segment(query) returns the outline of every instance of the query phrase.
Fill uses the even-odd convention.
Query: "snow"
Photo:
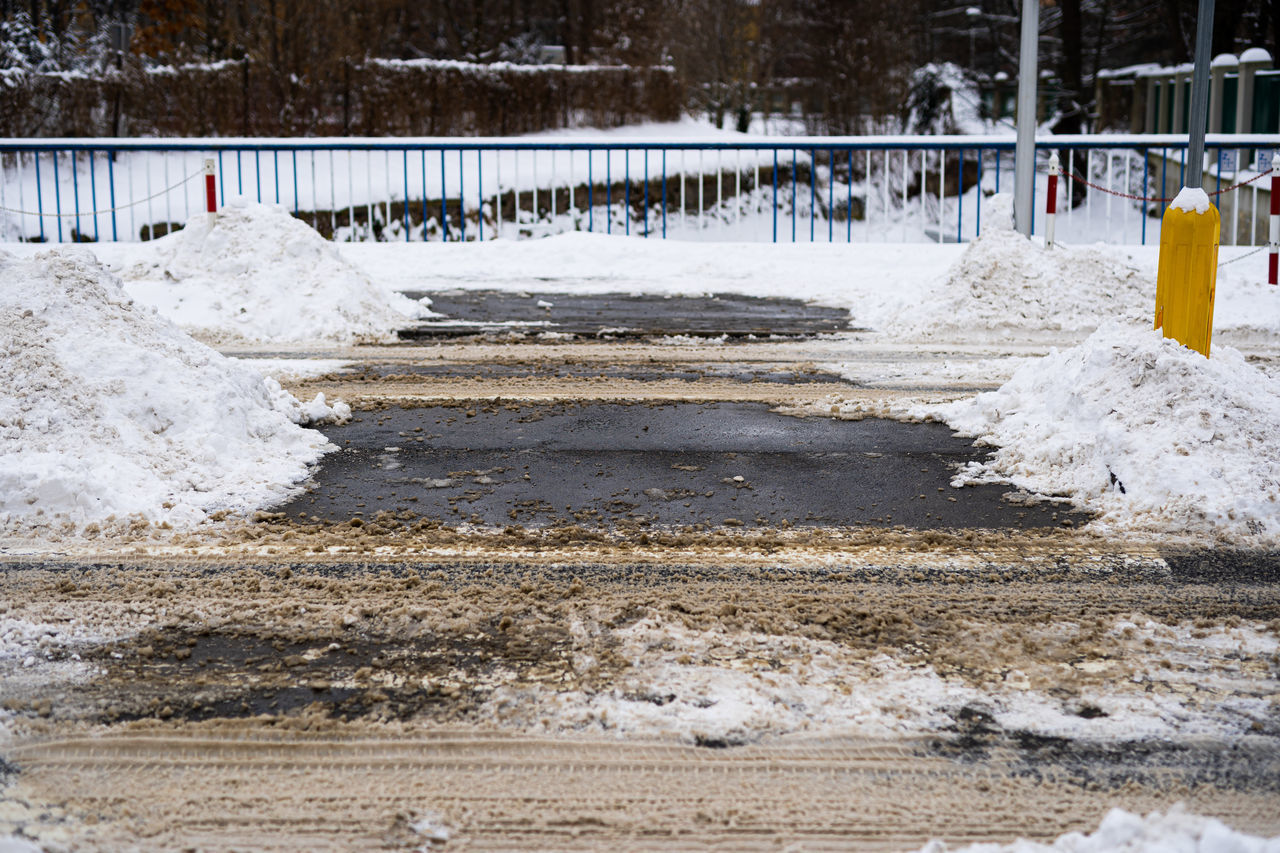
[[[1238,672],[1231,661],[1274,655],[1278,644],[1262,624],[1194,631],[1188,626],[1120,621],[1107,634],[1109,659],[1073,662],[1067,669],[1096,682],[1069,699],[1061,696],[1062,665],[1045,660],[1023,672],[973,660],[974,676],[989,665],[997,667],[978,683],[956,675],[943,676],[927,663],[799,635],[693,629],[652,614],[622,629],[576,622],[568,627],[575,640],[608,632],[628,667],[602,690],[499,687],[481,709],[482,716],[504,726],[557,735],[578,734],[657,739],[716,745],[736,745],[790,738],[915,736],[950,730],[963,709],[980,709],[1003,731],[1112,743],[1178,737],[1239,737],[1268,719],[1276,678]],[[1080,626],[1058,621],[1043,626],[1044,638],[1074,636]],[[590,654],[576,652],[573,669],[589,679],[598,663]],[[1086,717],[1079,712],[1086,705],[1103,713]]]
[[[1209,360],[1150,329],[1108,323],[1076,346],[1024,364],[999,390],[915,413],[939,418],[964,435],[998,448],[988,463],[971,463],[956,476],[954,484],[1007,482],[1040,494],[1066,497],[1076,505],[1101,515],[1092,525],[1104,530],[1164,530],[1221,536],[1258,544],[1280,542],[1280,458],[1274,452],[1275,437],[1280,434],[1280,383],[1249,364],[1237,349],[1218,345]]]
[[[278,383],[203,346],[151,310],[135,303],[89,252],[68,247],[23,260],[0,252],[0,274],[7,283],[0,297],[0,526],[33,530],[63,524],[88,529],[123,523],[135,515],[155,524],[187,529],[222,511],[244,512],[281,500],[330,446],[321,434],[297,425],[310,420],[348,415],[347,406],[330,407],[321,396],[305,405],[283,391]]]
[[[395,340],[395,331],[430,313],[423,305],[376,287],[366,274],[343,259],[334,245],[280,207],[240,199],[222,209],[211,227],[206,214],[197,214],[179,231],[155,241],[145,258],[123,273],[131,281],[131,292],[186,328],[215,338],[277,343],[317,341],[347,343]]]
[[[1113,809],[1104,817],[1096,831],[1086,835],[1079,832],[1068,833],[1047,844],[1021,839],[1007,844],[981,843],[953,849],[940,841],[931,841],[916,853],[1280,853],[1280,836],[1266,839],[1235,831],[1217,819],[1188,814],[1181,805],[1176,805],[1166,813],[1152,812],[1144,818],[1120,809]]]
[[[42,853],[42,848],[33,843],[11,835],[0,837],[0,853]]]
[[[1206,214],[1210,207],[1210,201],[1206,192],[1202,188],[1182,187],[1170,205],[1171,208],[1190,213]]]

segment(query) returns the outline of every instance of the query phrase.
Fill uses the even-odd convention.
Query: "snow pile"
[[[1280,457],[1274,450],[1280,431],[1280,384],[1246,362],[1238,350],[1218,345],[1209,360],[1154,331],[1107,324],[1077,346],[1024,364],[1001,389],[914,414],[939,418],[960,432],[999,449],[988,463],[971,463],[958,476],[955,483],[1007,482],[1044,495],[1069,497],[1077,506],[1102,514],[1096,525],[1123,529],[1174,530],[1259,543],[1280,540]]]
[[[152,243],[153,261],[132,266],[123,273],[136,297],[153,305],[183,327],[214,337],[269,342],[300,342],[322,340],[345,343],[394,340],[396,331],[412,320],[431,314],[423,305],[377,287],[363,271],[346,261],[331,242],[280,207],[236,199],[223,208],[212,228],[205,214],[194,216],[182,230]]]
[[[1021,328],[1025,329],[1068,330],[1093,329],[1105,320],[1139,321],[1151,313],[1154,305],[1154,284],[1141,271],[1120,259],[1118,252],[1098,246],[1085,248],[1056,247],[1049,251],[1014,230],[985,227],[981,236],[969,244],[958,262],[953,266],[938,297],[896,324],[904,330]]]
[[[0,275],[7,285],[0,293],[0,525],[23,529],[63,521],[82,526],[138,514],[155,523],[186,528],[217,512],[250,510],[280,500],[328,448],[323,435],[296,425],[303,421],[349,415],[346,405],[327,406],[322,395],[308,405],[299,403],[276,383],[196,342],[172,324],[134,303],[88,251],[67,249],[20,260],[0,251]]]
[[[1166,815],[1154,811],[1145,818],[1119,809],[1112,809],[1105,817],[1096,831],[1088,835],[1077,832],[1068,833],[1047,844],[1021,839],[1009,844],[978,843],[953,850],[941,841],[932,841],[917,853],[1048,853],[1166,853],[1171,850],[1189,853],[1280,853],[1280,837],[1265,839],[1233,830],[1218,820],[1185,813],[1181,805],[1175,805]]]

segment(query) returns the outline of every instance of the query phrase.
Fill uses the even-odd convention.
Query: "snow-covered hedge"
[[[0,77],[0,136],[112,136],[116,131],[115,104],[119,98],[119,133],[136,136],[506,135],[580,125],[606,127],[647,120],[677,119],[684,95],[673,69],[664,67],[529,66],[506,63],[483,64],[432,60],[368,60],[360,64],[323,67],[306,79],[282,79],[266,64],[248,60],[145,68],[135,63],[97,73],[41,72],[8,68]]]

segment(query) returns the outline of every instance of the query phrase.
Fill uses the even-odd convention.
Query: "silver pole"
[[[1038,59],[1039,0],[1023,0],[1016,124],[1014,223],[1015,229],[1026,236],[1030,236],[1033,219],[1032,195],[1035,170],[1035,143]]]
[[[1208,108],[1210,56],[1214,7],[1214,0],[1199,0],[1189,122],[1189,144],[1185,175],[1185,186],[1194,189],[1202,188],[1204,143]]]

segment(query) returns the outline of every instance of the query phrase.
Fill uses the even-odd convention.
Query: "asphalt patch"
[[[1057,503],[1006,500],[1007,486],[950,486],[955,469],[987,455],[940,424],[912,424],[876,419],[856,421],[779,415],[760,403],[564,404],[532,405],[481,403],[381,411],[322,429],[341,450],[325,457],[305,492],[276,510],[294,518],[336,522],[388,512],[458,524],[539,527],[574,524],[589,528],[648,527],[739,528],[893,526],[921,529],[1058,527],[1080,524],[1088,518]]]
[[[579,337],[643,338],[681,335],[695,337],[741,339],[799,339],[852,330],[849,314],[845,310],[792,299],[750,297],[736,294],[717,294],[705,296],[667,296],[648,294],[625,294],[512,293],[493,291],[405,291],[412,300],[430,296],[432,309],[448,320],[425,323],[400,331],[401,337],[408,340],[498,334],[517,332],[535,334],[548,332]]]

